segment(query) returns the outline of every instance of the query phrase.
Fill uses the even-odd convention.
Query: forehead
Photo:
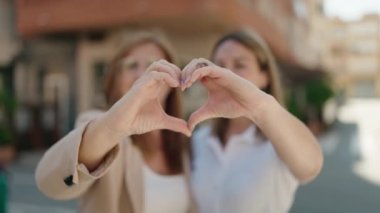
[[[153,58],[151,57],[158,58],[164,58],[165,56],[164,52],[163,51],[159,46],[152,42],[145,42],[140,44],[139,44],[133,48],[127,56],[127,57],[142,58],[148,58],[146,57]]]
[[[218,46],[215,52],[214,58],[217,59],[222,59],[220,60],[227,59],[233,57],[233,58],[248,57],[253,57],[255,56],[253,52],[249,49],[243,45],[239,42],[234,40],[228,40],[226,41],[225,41]]]

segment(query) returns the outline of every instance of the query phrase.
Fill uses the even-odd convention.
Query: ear
[[[258,72],[257,81],[258,85],[257,86],[261,89],[266,88],[269,84],[269,72],[265,70],[260,70],[259,74]]]

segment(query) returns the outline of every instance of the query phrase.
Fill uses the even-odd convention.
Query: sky
[[[342,19],[347,21],[359,19],[363,14],[370,13],[374,12],[380,14],[380,0],[324,0],[324,5],[325,11],[328,16],[332,17],[336,16]]]

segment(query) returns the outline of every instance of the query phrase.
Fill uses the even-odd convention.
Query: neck
[[[141,135],[137,136],[137,138],[135,138],[136,143],[137,142],[143,156],[145,164],[151,168],[155,172],[163,175],[167,175],[172,174],[172,172],[169,167],[166,159],[165,156],[163,145],[163,141],[161,135],[162,135],[162,131],[158,130]]]
[[[151,132],[136,136],[135,139],[138,144],[144,156],[148,155],[152,155],[160,153],[163,151],[163,143],[161,135],[162,135],[161,131],[157,130],[155,131],[151,131]]]
[[[252,125],[252,121],[247,118],[237,118],[235,119],[231,119],[229,122],[229,123],[226,134],[226,142],[228,142],[228,139],[232,136],[234,135],[243,133],[246,130]]]

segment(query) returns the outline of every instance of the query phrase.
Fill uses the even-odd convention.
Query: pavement
[[[55,201],[44,196],[37,188],[35,183],[34,172],[36,166],[39,160],[42,156],[44,152],[30,152],[26,153],[21,153],[16,163],[9,168],[10,194],[9,213],[74,213],[77,208],[77,201]]]
[[[380,100],[370,99],[353,99],[339,109],[338,116],[338,122],[326,133],[319,138],[320,143],[323,149],[325,160],[323,169],[317,179],[311,183],[299,188],[291,213],[298,213],[376,213],[380,212],[380,142],[379,138],[380,134]]]
[[[380,134],[380,100],[366,99],[357,99],[349,102],[339,109],[338,120],[327,132],[320,136],[319,140],[324,152],[325,162],[320,175],[311,183],[300,187],[296,195],[295,202],[290,212],[295,213],[380,213],[380,142],[379,138]],[[51,200],[39,192],[34,181],[34,170],[43,152],[21,153],[19,159],[9,168],[10,186],[10,194],[9,213],[74,213],[77,206],[77,201],[60,202]]]

